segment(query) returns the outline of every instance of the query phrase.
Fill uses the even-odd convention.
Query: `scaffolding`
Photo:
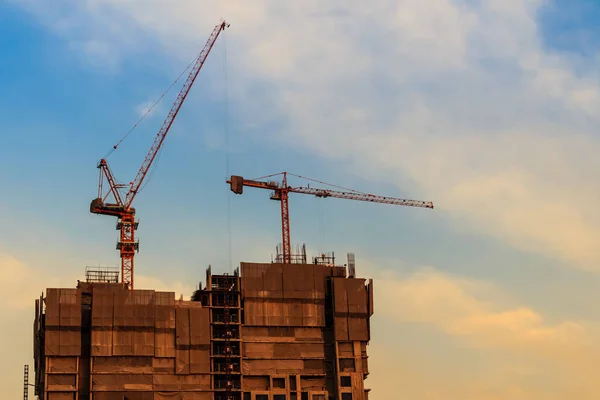
[[[332,267],[335,266],[335,255],[332,251],[331,253],[324,253],[319,256],[317,256],[313,257],[313,264],[317,265],[330,266]]]
[[[295,251],[290,254],[290,263],[295,264],[306,264],[307,260],[306,249],[306,244],[301,245],[296,247]],[[283,247],[281,243],[276,246],[276,253],[275,258],[271,260],[274,263],[284,263]]]
[[[349,278],[354,278],[356,274],[355,255],[354,253],[347,253],[347,258],[348,262],[347,267],[348,265],[348,270]]]
[[[86,272],[85,270],[86,278],[86,282],[91,283],[118,283],[119,279],[119,268],[117,267],[86,266]]]
[[[214,400],[242,400],[240,328],[240,322],[239,273],[237,269],[234,274],[212,275],[210,269],[207,272],[207,287],[210,287],[210,291],[205,291],[204,303],[210,307],[211,312],[212,338],[211,353],[212,357],[213,387],[215,391]]]
[[[24,400],[28,400],[29,388],[29,365],[24,365],[24,389],[23,398]]]

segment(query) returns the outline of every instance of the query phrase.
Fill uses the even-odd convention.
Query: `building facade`
[[[190,301],[177,300],[174,293],[149,290],[125,290],[118,284],[81,282],[75,289],[47,289],[45,298],[36,299],[35,350],[36,394],[43,400],[298,400],[366,400],[369,395],[364,383],[368,374],[367,347],[370,337],[369,320],[373,313],[373,283],[364,279],[348,277],[346,267],[315,264],[265,264],[243,263],[233,275],[213,275],[209,267],[206,274],[206,284],[193,294]]]

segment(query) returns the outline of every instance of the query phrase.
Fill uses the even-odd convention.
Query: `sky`
[[[187,297],[203,278],[209,263],[215,272],[229,272],[241,262],[269,262],[281,235],[278,203],[269,200],[267,191],[248,189],[240,196],[230,193],[225,181],[230,174],[253,178],[285,171],[377,195],[434,201],[434,210],[292,195],[290,200],[292,243],[306,243],[310,255],[333,251],[341,264],[349,251],[356,254],[358,276],[375,279],[375,310],[369,356],[371,374],[366,381],[374,399],[395,398],[491,400],[500,399],[596,399],[600,390],[600,318],[597,310],[600,263],[599,159],[600,53],[600,3],[594,0],[406,0],[303,2],[187,0],[5,0],[0,3],[0,183],[3,189],[0,199],[0,262],[4,276],[0,283],[0,359],[0,382],[8,398],[22,395],[22,364],[31,363],[33,302],[47,287],[73,287],[88,266],[117,266],[115,219],[89,214],[89,203],[97,194],[97,163],[123,136],[198,53],[222,17],[232,25],[217,42],[171,130],[147,186],[135,200],[139,221],[140,254],[136,256],[136,288],[172,290]],[[133,179],[181,84],[181,80],[107,160],[118,179],[125,182]],[[294,179],[291,185],[307,185],[306,181]]]

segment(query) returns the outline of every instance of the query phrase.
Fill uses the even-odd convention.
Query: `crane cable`
[[[193,66],[197,59],[196,57],[189,63],[179,75],[161,95],[146,111],[136,123],[132,127],[113,147],[104,157],[106,160],[119,146],[140,124],[152,111],[157,105],[174,86],[189,69]],[[143,191],[147,184],[150,182],[159,162],[164,145],[160,148],[154,163],[142,187],[138,190],[138,194]],[[114,179],[118,182],[116,178]]]
[[[119,146],[139,125],[145,118],[156,106],[173,87],[181,78],[192,66],[195,62],[197,58],[196,56],[187,66],[181,73],[171,84],[141,117],[132,127],[113,147],[104,157],[104,159],[108,158]]]
[[[229,133],[229,116],[228,93],[228,82],[227,59],[227,44],[225,32],[222,33],[223,46],[223,62],[224,84],[224,124],[225,146],[225,171],[226,179],[229,179],[230,173],[230,156]],[[232,257],[232,239],[231,216],[231,194],[230,190],[227,190],[227,219],[228,241],[228,257],[229,271],[231,274],[233,270]]]
[[[287,175],[288,175],[303,179],[324,185],[334,187],[340,189],[344,191],[350,192],[358,194],[368,195],[368,193],[359,191],[341,186],[324,182],[322,181],[295,174],[286,171]],[[277,173],[264,176],[252,179],[253,180],[260,180],[284,174],[282,173]]]
[[[298,175],[289,172],[286,174],[310,181],[324,185],[334,187],[342,190],[359,194],[368,194],[363,192],[362,192],[352,189],[346,188],[342,186],[331,184],[321,181]]]

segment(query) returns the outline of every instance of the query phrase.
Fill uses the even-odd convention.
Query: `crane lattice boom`
[[[325,198],[330,197],[345,199],[379,203],[406,206],[428,208],[434,208],[433,203],[424,201],[410,200],[398,198],[377,196],[376,195],[350,192],[337,191],[331,190],[299,187],[297,188],[289,188],[290,192],[300,193],[313,195],[317,197],[321,197]]]

